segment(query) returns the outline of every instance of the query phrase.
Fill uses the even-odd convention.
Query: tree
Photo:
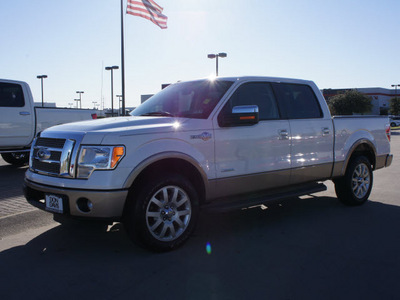
[[[371,111],[372,107],[371,99],[356,90],[349,90],[342,94],[336,95],[330,98],[329,98],[327,102],[332,115],[351,115],[355,113],[361,113],[359,114],[367,113]]]
[[[400,98],[396,97],[390,100],[390,114],[395,115],[400,115]]]

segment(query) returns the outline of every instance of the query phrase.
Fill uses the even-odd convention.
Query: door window
[[[237,89],[229,100],[224,107],[220,116],[223,115],[231,114],[233,107],[237,106],[252,105],[257,105],[259,109],[259,120],[270,120],[279,119],[280,117],[279,111],[271,85],[268,83],[256,82],[251,83],[246,83],[242,85]]]
[[[5,83],[0,83],[0,107],[23,107],[25,103],[24,102],[23,92],[21,86],[17,84]]]
[[[284,107],[286,112],[289,119],[298,119],[319,118],[323,117],[321,109],[318,100],[315,95],[310,86],[306,85],[285,83],[274,83],[274,88],[276,92],[280,102]]]

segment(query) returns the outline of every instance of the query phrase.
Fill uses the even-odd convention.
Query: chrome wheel
[[[370,173],[369,169],[367,165],[363,163],[360,164],[355,167],[352,177],[352,189],[355,196],[359,199],[361,199],[365,197],[369,191],[370,183]]]
[[[171,185],[172,186],[166,186],[158,190],[151,198],[147,206],[145,214],[147,227],[154,238],[160,241],[172,241],[176,239],[185,232],[189,224],[192,213],[191,201],[187,193],[182,189],[180,187]]]
[[[346,205],[353,206],[358,206],[363,204],[367,201],[372,189],[373,181],[373,176],[372,167],[370,162],[368,158],[364,156],[356,156],[350,160],[344,176],[339,178],[334,179],[336,193],[341,202]]]

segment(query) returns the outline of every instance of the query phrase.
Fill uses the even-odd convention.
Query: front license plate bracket
[[[63,197],[62,197],[58,195],[50,194],[46,194],[45,197],[45,205],[46,203],[45,209],[48,211],[57,213],[62,214],[64,213],[63,201]]]

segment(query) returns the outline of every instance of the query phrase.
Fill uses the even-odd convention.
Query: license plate
[[[46,206],[46,210],[49,211],[59,213],[63,213],[63,198],[55,195],[45,195]]]

